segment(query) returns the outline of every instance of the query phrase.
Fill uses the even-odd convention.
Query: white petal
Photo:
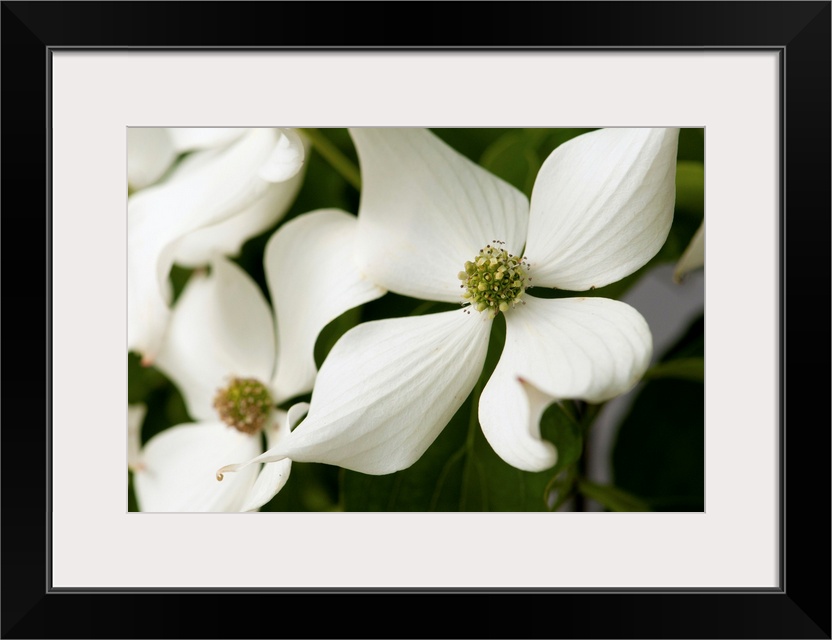
[[[140,454],[141,446],[141,427],[148,407],[142,403],[128,405],[128,431],[127,452],[128,467],[134,470],[138,470],[142,467]]]
[[[261,449],[259,437],[243,434],[222,423],[202,423],[174,426],[151,438],[142,452],[144,469],[135,475],[134,480],[137,499],[141,511],[152,512],[227,512],[240,511],[244,500],[255,480],[259,468],[253,466],[227,478],[225,482],[217,482],[215,474],[217,467],[230,457],[239,456],[244,457],[256,455]]]
[[[218,389],[227,386],[229,377],[254,377],[268,386],[274,366],[274,328],[271,311],[259,287],[235,264],[223,258],[218,258],[213,262],[211,275],[195,274],[186,286],[173,312],[169,329],[157,361],[158,368],[174,381],[182,393],[191,416],[200,420],[217,419],[212,401]]]
[[[303,180],[303,171],[286,181],[272,184],[261,198],[239,213],[217,224],[200,229],[186,235],[176,246],[175,262],[183,266],[193,268],[207,264],[213,252],[231,256],[238,255],[244,242],[270,228],[284,216],[294,201]]]
[[[248,493],[241,509],[243,511],[255,511],[267,503],[281,490],[288,480],[291,469],[291,460],[287,459],[262,465],[260,472],[254,485]],[[287,413],[283,411],[276,411],[274,421],[265,430],[268,448],[273,448],[290,429]]]
[[[557,450],[551,443],[542,439],[539,425],[541,416],[553,399],[520,377],[513,376],[509,368],[505,367],[492,375],[479,400],[479,416],[484,435],[499,456],[514,467],[529,471],[546,470],[557,462]]]
[[[461,310],[429,315],[382,320],[362,324],[349,331],[336,343],[319,372],[307,417],[274,448],[248,462],[223,468],[221,473],[244,468],[253,463],[273,461],[288,457],[295,461],[322,462],[369,474],[388,474],[408,467],[416,461],[434,440],[464,401],[479,377],[486,354],[491,323],[479,314],[469,315]]]
[[[265,165],[278,141],[276,129],[253,129],[228,148],[218,152],[212,151],[200,152],[186,162],[165,182],[142,190],[130,197],[128,203],[128,348],[140,352],[148,362],[155,358],[168,318],[168,276],[176,250],[176,242],[187,234],[203,227],[218,223],[242,211],[263,195],[270,183],[259,176],[260,169]]]
[[[305,156],[304,144],[299,135],[291,129],[280,129],[277,142],[271,154],[260,171],[260,176],[271,182],[280,182],[288,180],[297,174],[303,165]]]
[[[236,140],[250,130],[245,128],[219,128],[178,127],[166,129],[178,152],[217,148],[225,146]]]
[[[294,429],[298,422],[307,415],[310,407],[309,403],[301,402],[291,406],[289,410],[287,419],[290,430]]]
[[[622,302],[600,298],[542,299],[527,296],[525,304],[506,313],[507,331],[506,342],[499,362],[480,399],[479,416],[484,434],[495,451],[509,464],[524,470],[539,471],[552,466],[556,459],[554,447],[540,439],[539,420],[543,410],[554,400],[577,399],[598,403],[630,390],[640,379],[649,364],[652,353],[652,337],[646,321],[635,309]]]
[[[363,276],[354,261],[355,240],[358,228],[356,217],[343,212],[329,209],[304,214],[281,226],[267,244],[265,256],[265,269],[277,316],[278,354],[274,383],[278,403],[311,390],[317,371],[314,359],[314,346],[320,331],[330,322],[349,309],[382,296],[386,292]]]
[[[683,254],[677,264],[674,273],[674,281],[681,282],[686,274],[700,267],[704,266],[704,254],[705,240],[704,219],[700,226]]]
[[[361,168],[362,187],[359,217],[359,259],[367,274],[387,289],[413,297],[453,302],[460,301],[458,274],[467,260],[471,260],[482,248],[496,240],[506,242],[510,252],[519,253],[525,240],[528,217],[528,201],[522,193],[461,155],[426,129],[362,128],[350,130],[358,152]]]
[[[525,252],[535,285],[572,290],[584,290],[601,287],[625,277],[647,263],[658,251],[665,241],[672,222],[675,197],[675,170],[679,129],[623,129],[601,129],[582,135],[558,147],[544,163],[535,182],[531,203],[528,240]]]
[[[127,127],[128,186],[133,189],[142,189],[159,179],[172,164],[177,154],[170,136],[167,130],[163,128],[151,128]]]

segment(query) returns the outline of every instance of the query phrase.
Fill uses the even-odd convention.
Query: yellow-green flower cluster
[[[503,248],[489,244],[471,261],[466,262],[464,271],[459,272],[458,277],[464,283],[460,286],[465,289],[463,296],[464,300],[470,303],[470,307],[480,312],[487,312],[492,319],[500,312],[505,312],[520,302],[528,283],[528,265],[523,258],[509,253]],[[494,240],[494,245],[504,244]]]

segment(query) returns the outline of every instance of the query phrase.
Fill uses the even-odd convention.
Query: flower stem
[[[303,133],[312,143],[316,151],[349,183],[357,190],[360,190],[361,184],[360,174],[357,166],[346,156],[318,129],[314,128],[300,128]]]

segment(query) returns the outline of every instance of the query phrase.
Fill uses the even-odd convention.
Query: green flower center
[[[500,311],[505,312],[519,304],[530,280],[528,276],[528,265],[522,257],[514,256],[499,246],[505,243],[495,241],[481,250],[473,260],[465,262],[465,270],[458,273],[458,277],[463,283],[460,288],[466,289],[462,295],[465,302],[471,303],[469,307],[481,312],[485,312],[493,319]]]
[[[263,427],[273,407],[273,401],[267,388],[255,378],[231,378],[230,384],[216,393],[213,404],[223,422],[244,433],[255,434]]]

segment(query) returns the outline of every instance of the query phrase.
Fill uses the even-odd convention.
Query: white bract
[[[314,345],[321,328],[348,309],[381,296],[384,291],[361,276],[351,264],[350,256],[357,227],[356,217],[338,211],[322,210],[300,216],[281,226],[268,243],[265,255],[265,269],[275,316],[256,283],[235,264],[219,256],[211,262],[211,275],[195,272],[173,309],[169,330],[155,363],[181,390],[190,416],[198,422],[174,426],[151,438],[138,456],[134,486],[141,511],[250,511],[261,507],[282,488],[289,476],[291,462],[288,458],[259,469],[254,466],[220,484],[216,480],[216,469],[230,459],[251,457],[263,452],[262,433],[269,448],[277,445],[305,410],[305,404],[295,404],[287,414],[274,406],[311,389],[317,370],[314,359]]]
[[[173,263],[188,267],[206,266],[213,254],[235,255],[247,239],[268,229],[286,213],[300,186],[304,156],[304,145],[295,131],[284,129],[130,129],[128,133],[128,180],[131,187],[145,186],[129,196],[127,225],[128,285],[128,348],[142,355],[145,364],[151,364],[157,355],[169,318],[170,286],[168,278]],[[182,151],[193,151],[171,170],[165,179],[155,183]]]
[[[368,322],[349,331],[336,343],[319,372],[306,419],[274,448],[246,463],[226,466],[223,471],[246,470],[249,464],[284,459],[328,463],[370,474],[385,474],[409,467],[422,455],[475,387],[485,360],[493,317],[504,311],[507,335],[502,355],[478,402],[479,421],[489,443],[506,462],[522,470],[539,471],[551,467],[558,457],[554,445],[541,438],[539,420],[544,409],[555,400],[580,399],[597,404],[629,390],[640,380],[652,356],[652,337],[644,318],[626,303],[595,297],[544,299],[524,293],[529,285],[583,291],[605,286],[635,272],[655,255],[665,241],[673,219],[678,129],[606,129],[585,134],[558,147],[540,168],[530,202],[522,193],[454,151],[426,129],[356,129],[351,131],[361,163],[362,183],[356,260],[364,273],[382,287],[413,297],[466,304],[462,310]]]

